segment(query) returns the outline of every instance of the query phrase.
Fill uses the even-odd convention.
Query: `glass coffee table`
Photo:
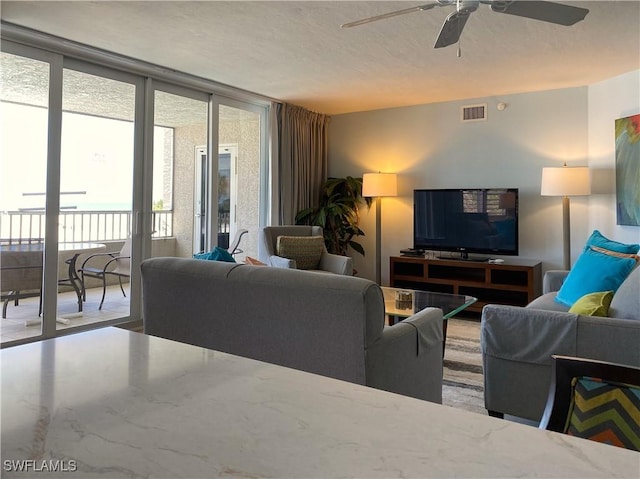
[[[382,287],[385,303],[385,312],[389,319],[389,324],[392,325],[420,311],[429,307],[440,308],[443,312],[443,356],[446,343],[447,329],[448,319],[452,317],[477,301],[475,297],[464,295],[424,291],[390,287]]]

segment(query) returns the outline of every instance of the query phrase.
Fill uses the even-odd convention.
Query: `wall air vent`
[[[487,103],[483,104],[468,105],[461,107],[461,122],[485,121],[487,118]]]

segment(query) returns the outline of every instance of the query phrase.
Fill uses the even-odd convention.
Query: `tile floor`
[[[58,293],[58,318],[65,320],[69,324],[56,323],[57,329],[65,329],[110,320],[129,315],[129,291],[128,284],[124,284],[127,297],[123,297],[118,285],[108,286],[102,310],[98,310],[99,303],[102,295],[102,288],[92,288],[87,290],[87,299],[83,306],[83,311],[78,314],[77,305],[77,297],[73,291]],[[36,336],[41,333],[41,322],[38,315],[39,303],[39,298],[20,299],[18,307],[10,300],[7,309],[7,319],[0,319],[0,340],[4,342]]]

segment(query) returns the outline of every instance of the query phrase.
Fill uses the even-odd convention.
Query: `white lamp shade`
[[[397,175],[394,173],[365,173],[363,176],[363,180],[362,195],[365,197],[397,196]]]
[[[590,172],[588,167],[572,167],[565,166],[561,167],[544,167],[542,171],[541,192],[541,196],[578,196],[589,195],[591,191],[590,178]]]

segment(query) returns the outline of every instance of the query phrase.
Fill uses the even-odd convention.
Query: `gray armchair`
[[[294,225],[288,226],[273,226],[265,227],[260,231],[259,246],[259,260],[270,266],[297,269],[296,260],[283,257],[276,255],[278,236],[323,236],[323,229],[318,226]],[[349,257],[329,253],[323,245],[323,250],[317,270],[346,275],[353,275],[353,268],[352,259]]]

